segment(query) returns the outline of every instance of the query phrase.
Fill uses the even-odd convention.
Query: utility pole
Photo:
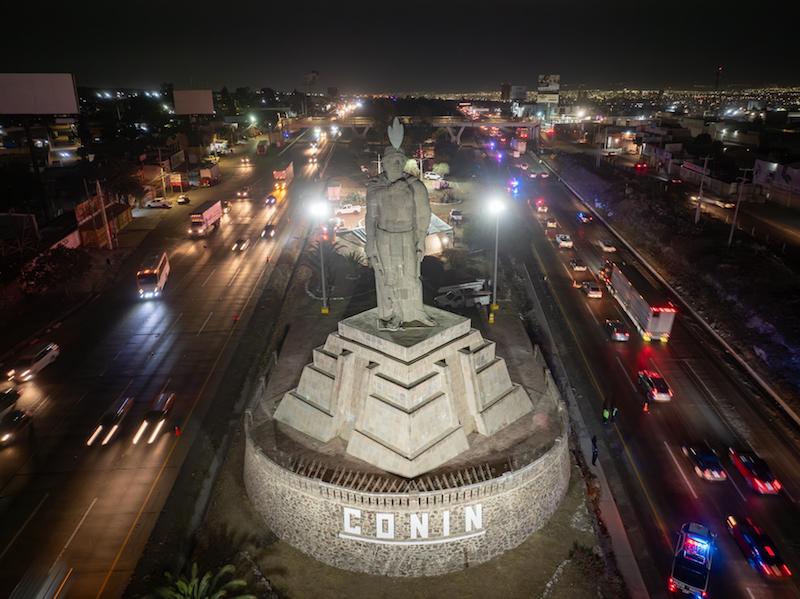
[[[419,179],[422,180],[423,178],[423,150],[421,142],[419,145]]]
[[[96,186],[97,196],[100,202],[100,210],[102,217],[103,224],[106,234],[109,249],[114,249],[110,226],[109,222],[107,218],[105,202],[103,192],[99,180],[96,180]]]
[[[160,171],[161,175],[162,189],[163,196],[165,199],[167,195],[165,178],[165,174],[163,166],[161,153],[161,149],[159,146],[158,151],[158,155]]]
[[[381,156],[378,152],[377,157],[377,173],[379,176],[382,172],[382,165]]]
[[[739,210],[743,193],[744,185],[747,179],[747,171],[753,172],[753,168],[748,168],[746,169],[740,169],[744,174],[738,178],[739,182],[739,186],[737,200],[727,244],[728,249],[731,247],[735,230]]]
[[[701,179],[697,204],[694,221],[695,225],[699,223],[701,210],[701,206],[703,199],[703,190],[706,172],[709,159],[708,154],[704,158],[703,172],[701,176]]]

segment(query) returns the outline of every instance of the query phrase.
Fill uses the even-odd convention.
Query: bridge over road
[[[463,132],[468,128],[494,127],[505,129],[529,128],[529,138],[533,138],[539,126],[539,120],[517,120],[495,117],[479,120],[471,120],[456,116],[435,116],[431,117],[399,116],[399,120],[406,125],[429,126],[437,130],[445,130],[449,135],[452,142],[460,145]],[[294,130],[318,127],[325,128],[335,125],[342,129],[351,127],[360,138],[366,136],[367,132],[376,125],[376,120],[370,117],[356,116],[340,118],[332,117],[310,117],[281,119],[281,124],[285,129]]]

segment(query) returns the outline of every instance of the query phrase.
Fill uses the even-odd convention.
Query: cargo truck
[[[648,300],[643,295],[643,291],[651,286],[645,281],[644,277],[633,268],[624,263],[606,261],[606,267],[601,271],[601,276],[607,284],[609,292],[613,295],[622,308],[631,319],[645,341],[658,340],[665,342],[669,339],[677,310],[673,304],[662,297],[658,297],[654,291],[648,292]]]
[[[190,213],[190,225],[188,232],[191,237],[206,237],[215,229],[219,226],[223,212],[223,208],[220,200],[209,200],[198,207]]]
[[[293,163],[290,161],[280,169],[273,170],[274,188],[276,190],[287,190],[293,179],[294,174],[293,171]]]
[[[217,164],[206,167],[204,167],[199,170],[200,178],[200,185],[203,187],[209,187],[218,184],[221,179],[221,175],[219,167]]]

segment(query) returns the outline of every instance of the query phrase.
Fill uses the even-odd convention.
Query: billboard
[[[2,73],[0,77],[0,114],[15,115],[62,115],[75,114],[79,113],[76,88],[73,75],[68,73],[47,74],[43,73]]]
[[[510,89],[510,100],[515,101],[523,101],[523,102],[527,100],[527,87],[523,85],[512,85]]]
[[[538,76],[538,91],[541,92],[557,93],[560,89],[560,74],[547,74]]]
[[[211,90],[176,90],[173,92],[174,106],[174,112],[178,115],[189,115],[214,114],[213,99]]]
[[[543,104],[559,104],[559,93],[543,93],[539,92],[537,96],[537,102]]]

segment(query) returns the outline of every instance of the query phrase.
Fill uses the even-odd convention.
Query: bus
[[[163,252],[159,255],[154,255],[145,260],[136,275],[139,297],[143,299],[155,298],[160,296],[166,283],[170,270],[169,260],[166,252]]]

